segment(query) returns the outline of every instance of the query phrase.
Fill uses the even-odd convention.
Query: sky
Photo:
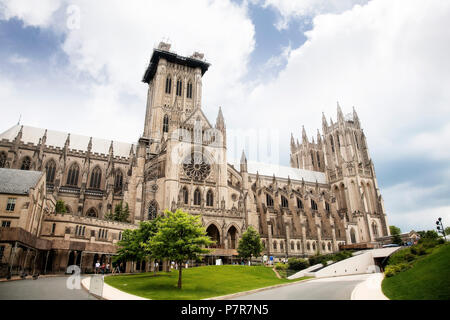
[[[355,107],[365,132],[390,224],[398,226],[404,231],[434,229],[436,218],[442,217],[445,225],[450,225],[450,58],[450,1],[440,0],[211,0],[184,1],[112,0],[0,0],[0,133],[19,122],[27,125],[134,143],[142,133],[147,89],[141,80],[154,48],[162,41],[170,42],[174,51],[182,55],[190,55],[195,51],[203,52],[211,67],[204,76],[202,109],[213,123],[221,106],[226,120],[229,158],[239,158],[244,147],[249,155],[249,160],[266,160],[248,150],[248,144],[241,145],[233,139],[243,133],[257,132],[266,135],[274,144],[270,162],[289,166],[290,135],[300,139],[303,124],[310,138],[321,128],[322,113],[336,121],[336,103],[340,104],[345,115]]]

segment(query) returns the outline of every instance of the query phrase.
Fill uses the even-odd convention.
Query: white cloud
[[[0,15],[5,19],[16,18],[20,19],[24,21],[25,25],[36,26],[48,26],[51,21],[52,14],[59,8],[60,0],[44,0],[34,1],[30,2],[29,0],[0,0],[0,8],[5,10],[0,11]]]
[[[278,29],[286,29],[290,21],[295,18],[302,17],[300,18],[314,17],[320,14],[335,13],[341,13],[354,7],[354,5],[367,3],[370,0],[264,0],[264,7],[271,7],[277,9],[281,15],[281,18],[276,25]]]

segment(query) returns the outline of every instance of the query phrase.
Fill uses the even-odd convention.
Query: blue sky
[[[190,5],[178,0],[164,2],[136,0],[127,4],[121,1],[43,0],[39,2],[0,0],[0,97],[3,119],[0,132],[17,123],[20,114],[24,124],[131,142],[136,141],[143,129],[146,88],[140,81],[153,49],[161,39],[169,38],[175,51],[186,56],[195,50],[203,52],[212,66],[204,77],[203,110],[213,122],[221,105],[231,136],[233,130],[269,129],[277,132],[279,153],[274,161],[288,166],[290,133],[300,140],[302,124],[311,138],[321,126],[321,113],[336,120],[336,100],[347,114],[355,106],[365,131],[390,222],[407,231],[411,229],[432,229],[438,215],[450,221],[450,81],[448,57],[450,53],[450,6],[447,1],[389,0],[292,0],[212,1],[200,0]],[[79,25],[69,29],[68,22],[75,17]],[[80,12],[79,16],[67,12],[71,5]],[[240,157],[240,149],[233,153],[230,145],[230,157]]]

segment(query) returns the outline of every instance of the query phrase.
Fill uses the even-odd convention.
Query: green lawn
[[[448,244],[435,249],[432,253],[415,262],[412,268],[402,272],[394,276],[384,279],[382,285],[383,292],[388,298],[396,300],[450,300],[450,245]]]
[[[178,272],[159,273],[155,276],[151,273],[145,273],[132,275],[114,276],[105,277],[105,282],[110,285],[128,293],[155,300],[196,300],[225,295],[274,285],[293,282],[308,278],[306,277],[294,280],[278,279],[271,268],[260,266],[249,266],[225,265],[223,266],[211,266],[183,269],[183,287],[181,290],[177,289]]]

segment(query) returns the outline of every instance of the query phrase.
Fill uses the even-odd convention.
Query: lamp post
[[[438,232],[442,233],[442,234],[445,239],[446,236],[444,227],[442,223],[442,219],[440,216],[436,222]]]

